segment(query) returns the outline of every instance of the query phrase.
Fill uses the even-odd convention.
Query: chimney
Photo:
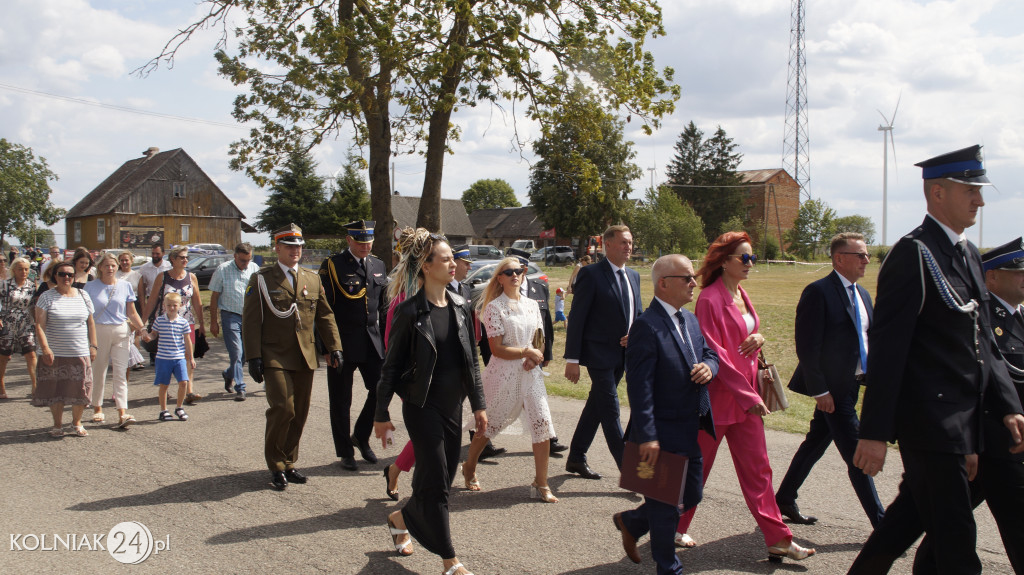
[[[142,153],[144,157],[148,160],[159,152],[159,147],[150,147]]]

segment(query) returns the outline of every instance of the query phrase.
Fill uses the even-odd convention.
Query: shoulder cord
[[[920,255],[924,264],[921,269],[922,281],[922,288],[924,288],[924,266],[927,268],[941,298],[950,309],[966,314],[974,321],[973,335],[976,357],[979,363],[983,361],[980,353],[979,330],[978,321],[979,315],[978,310],[979,306],[978,302],[972,299],[964,304],[959,296],[952,288],[934,258],[928,247],[920,240],[914,240],[918,247]],[[923,289],[921,307],[923,310],[924,300],[924,291]]]
[[[331,279],[335,287],[332,291],[336,293],[339,292],[348,299],[354,300],[362,298],[366,295],[366,286],[356,294],[349,294],[341,285],[338,279],[335,267],[332,258],[328,258],[328,268]],[[368,283],[369,279],[367,276],[366,280]],[[368,302],[367,304],[367,314],[368,312]],[[334,302],[332,297],[332,299],[332,305]]]
[[[295,315],[298,326],[301,326],[301,321],[297,303],[294,300],[288,309],[283,311],[279,310],[275,307],[270,298],[263,273],[258,275],[257,281],[260,294],[267,306],[260,306],[261,316],[261,323],[263,323],[263,308],[268,307],[275,316],[282,319]],[[294,289],[298,289],[296,285]]]

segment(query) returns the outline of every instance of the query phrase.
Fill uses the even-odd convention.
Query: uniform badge
[[[1002,336],[1004,332],[1003,331],[1001,327],[996,327],[994,330],[995,335],[998,336]]]
[[[1002,306],[998,306],[995,310],[996,315],[1001,318],[1005,318],[1007,315],[1007,310]]]
[[[302,295],[305,297],[309,295],[308,294],[307,286],[304,284],[302,291]]]
[[[247,296],[252,292],[252,286],[251,284],[246,287],[246,289],[244,295]]]

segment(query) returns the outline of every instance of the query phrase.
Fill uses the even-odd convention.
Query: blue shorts
[[[559,321],[566,321],[566,316],[565,316],[563,311],[556,311],[555,317],[554,321],[558,322]]]
[[[172,373],[174,375],[178,383],[188,380],[188,374],[186,361],[184,358],[176,359],[166,359],[156,358],[154,385],[169,385]]]

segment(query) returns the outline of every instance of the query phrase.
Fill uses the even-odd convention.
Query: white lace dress
[[[493,438],[525,412],[525,424],[529,429],[533,443],[540,443],[556,435],[547,401],[546,390],[540,365],[529,371],[523,369],[524,359],[506,360],[493,356],[483,372],[483,385],[487,406],[488,424],[485,436]],[[515,302],[503,294],[486,305],[481,320],[485,326],[488,337],[502,336],[502,345],[518,348],[529,345],[537,329],[543,326],[537,302],[525,297]]]

